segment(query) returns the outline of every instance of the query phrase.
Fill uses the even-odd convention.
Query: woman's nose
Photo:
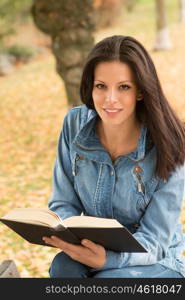
[[[107,93],[106,98],[106,102],[113,102],[113,103],[118,101],[118,96],[115,90],[111,89],[113,90],[109,90]]]

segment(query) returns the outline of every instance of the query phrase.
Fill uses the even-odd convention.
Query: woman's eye
[[[105,86],[102,84],[96,84],[95,87],[99,89],[103,89]]]
[[[126,90],[130,89],[130,86],[126,85],[121,85],[120,88],[122,90]]]
[[[127,90],[130,89],[130,86],[126,85],[121,85],[120,84],[119,89],[123,90]],[[103,84],[95,84],[95,87],[99,89],[104,89],[107,87]]]

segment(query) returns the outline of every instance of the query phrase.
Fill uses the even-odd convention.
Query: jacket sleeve
[[[68,114],[65,118],[63,123],[63,127],[59,138],[58,145],[58,154],[55,163],[53,175],[53,179],[52,192],[48,205],[51,210],[55,212],[63,219],[72,216],[79,215],[82,213],[83,209],[81,202],[76,193],[75,193],[73,181],[74,181],[72,173],[72,164],[70,156],[70,146],[71,134],[72,128],[70,128],[70,119]],[[74,125],[73,128],[74,131]]]
[[[148,253],[128,253],[107,251],[107,259],[105,265],[100,269],[117,268],[121,268],[126,266],[145,265],[154,264],[163,259],[165,256],[169,247],[178,224],[183,202],[185,191],[185,165],[177,168],[172,174],[166,184],[161,180],[157,190],[155,192],[141,220],[140,225],[136,233],[133,234],[136,239],[147,249]]]

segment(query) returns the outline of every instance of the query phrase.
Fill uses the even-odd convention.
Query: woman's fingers
[[[102,266],[105,263],[106,259],[106,252],[104,248],[100,245],[96,244],[90,240],[86,240],[86,239],[82,240],[81,245],[76,245],[69,243],[65,242],[59,238],[55,236],[50,237],[52,238],[42,237],[45,242],[62,250],[73,259],[87,265],[91,267],[97,268]]]
[[[86,239],[83,239],[81,242],[82,245],[88,248],[93,252],[95,253],[95,254],[99,252],[99,251],[102,246],[99,245],[94,243],[94,242],[91,241]]]

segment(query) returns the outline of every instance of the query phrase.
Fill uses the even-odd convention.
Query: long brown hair
[[[87,107],[95,109],[94,106],[92,96],[92,92],[94,81],[94,70],[98,63],[106,61],[114,61],[116,60],[128,64],[134,73],[136,84],[143,97],[142,101],[137,101],[136,108],[136,115],[140,121],[145,122],[157,151],[156,174],[158,176],[162,179],[167,180],[171,173],[179,166],[183,165],[185,160],[185,126],[170,106],[163,92],[154,64],[150,56],[142,44],[132,37],[128,36],[115,35],[104,39],[95,45],[89,54],[83,70],[80,87],[81,101],[88,106]]]

